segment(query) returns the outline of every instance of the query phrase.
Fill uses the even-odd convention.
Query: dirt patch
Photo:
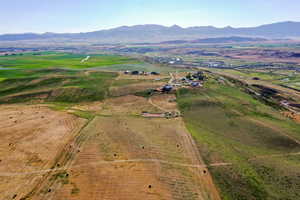
[[[153,96],[149,99],[149,103],[158,108],[166,112],[175,111],[177,111],[178,112],[176,100],[176,96],[173,94],[163,94],[161,95],[157,95]]]
[[[154,112],[158,112],[159,110],[149,103],[145,98],[132,95],[126,95],[128,96],[124,96],[111,99],[104,101],[99,112],[99,114],[110,115],[140,115],[142,111]]]
[[[80,104],[73,106],[72,109],[86,111],[95,112],[100,111],[103,105],[103,102],[97,101],[95,102]]]
[[[291,119],[292,119],[298,123],[300,123],[300,114],[299,114],[292,112],[283,112],[282,114],[287,117]]]

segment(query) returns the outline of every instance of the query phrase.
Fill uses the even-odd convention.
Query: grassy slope
[[[52,69],[40,69],[36,70],[19,70],[14,73],[8,73],[7,79],[0,82],[0,102],[19,102],[31,100],[36,98],[38,99],[40,95],[46,95],[43,100],[55,102],[73,102],[88,101],[101,100],[108,95],[108,89],[111,84],[113,79],[118,75],[114,73],[104,72],[97,72],[85,73],[84,71],[80,71]],[[16,97],[8,98],[6,97],[12,95]]]
[[[234,87],[221,85],[214,81],[210,81],[205,85],[205,89],[190,91],[183,89],[178,92],[178,102],[188,128],[191,133],[197,142],[200,150],[207,163],[224,162],[232,163],[234,165],[223,167],[218,167],[210,168],[215,181],[220,188],[223,199],[300,199],[300,162],[299,158],[286,156],[278,157],[271,157],[249,161],[249,160],[258,156],[296,152],[300,152],[300,145],[283,134],[286,134],[300,141],[300,126],[289,120],[282,117],[278,112],[256,100]]]

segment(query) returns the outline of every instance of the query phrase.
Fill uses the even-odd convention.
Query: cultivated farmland
[[[300,126],[297,122],[299,95],[294,89],[280,85],[285,77],[282,73],[255,71],[193,69],[182,66],[175,68],[161,64],[144,63],[135,58],[117,55],[78,54],[46,52],[1,56],[0,87],[0,199],[42,200],[129,199],[188,199],[210,200],[229,199],[298,199],[300,192],[300,131]]]
[[[120,64],[135,64],[140,62],[135,59],[114,55],[101,55],[96,54],[90,55],[90,58],[85,62],[80,62],[88,55],[80,54],[65,53],[47,52],[40,52],[36,53],[17,54],[5,56],[0,56],[0,67],[5,68],[30,69],[45,68],[49,67],[62,68],[68,68],[79,69],[95,67],[108,66]]]

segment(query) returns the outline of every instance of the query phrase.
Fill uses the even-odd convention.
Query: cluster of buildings
[[[194,73],[189,73],[184,77],[179,80],[178,81],[177,79],[175,84],[179,86],[197,87],[202,87],[202,85],[206,78],[203,72],[199,71]]]
[[[203,82],[207,79],[206,78],[203,72],[200,71],[192,73],[188,73],[185,77],[179,78],[177,78],[177,73],[175,77],[170,72],[171,78],[169,82],[169,83],[161,87],[151,91],[151,93],[153,92],[168,93],[173,91],[179,88],[191,88],[202,87]],[[171,111],[173,112],[157,113],[152,113],[144,112],[143,111],[142,116],[146,118],[167,118],[167,119],[180,117],[180,113],[175,111]]]
[[[147,75],[145,76],[150,75],[160,75],[160,73],[158,72],[153,71],[153,72],[138,71],[131,71],[127,70],[123,73],[125,74],[132,75]]]
[[[148,62],[152,63],[167,64],[172,65],[179,64],[183,64],[183,59],[178,57],[147,57],[145,58]]]
[[[167,84],[165,85],[161,88],[156,90],[157,91],[167,93],[165,92],[170,92],[175,89],[184,87],[193,88],[202,87],[203,85],[203,83],[206,79],[205,75],[200,71],[193,73],[188,73],[185,77],[179,78],[175,78]]]

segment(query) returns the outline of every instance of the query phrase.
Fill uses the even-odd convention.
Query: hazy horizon
[[[68,0],[57,0],[47,1],[29,0],[25,1],[11,0],[4,0],[1,4],[0,13],[0,17],[7,20],[1,20],[0,25],[0,34],[13,33],[43,33],[48,32],[63,33],[67,33],[87,32],[113,28],[121,26],[128,26],[144,24],[157,24],[167,26],[171,26],[175,24],[185,28],[193,26],[207,26],[224,27],[228,26],[237,27],[252,27],[267,24],[285,21],[300,21],[300,17],[297,13],[300,8],[300,4],[295,0],[288,0],[283,3],[279,0],[274,0],[271,2],[262,2],[258,0],[254,0],[250,2],[246,2],[239,0],[215,1],[201,0],[189,0],[176,2],[169,0],[162,1],[154,0],[150,2],[141,0],[119,1],[113,0],[108,2],[100,0],[79,0],[75,2]],[[255,15],[250,14],[253,11]]]
[[[52,31],[46,32],[23,32],[15,33],[11,32],[7,33],[0,33],[0,35],[11,34],[31,34],[29,33],[38,34],[55,33],[59,34],[70,33],[83,33],[97,31],[108,30],[123,27],[130,27],[148,25],[154,25],[163,26],[167,27],[178,26],[182,28],[199,27],[201,27],[201,25],[197,26],[198,25],[192,26],[186,26],[186,27],[178,25],[179,24],[174,23],[173,25],[154,24],[142,24],[126,25],[122,25],[114,27],[100,29],[87,31],[73,32],[56,32]],[[202,25],[205,26],[209,26],[217,28],[224,28],[228,27],[235,28],[243,28],[258,27],[264,25],[268,25],[266,24],[261,24],[254,26],[250,26],[238,27],[232,26],[230,25],[222,27],[218,27],[213,25]],[[297,21],[282,21],[278,22],[269,23],[272,24],[276,23],[293,22],[299,22]]]

